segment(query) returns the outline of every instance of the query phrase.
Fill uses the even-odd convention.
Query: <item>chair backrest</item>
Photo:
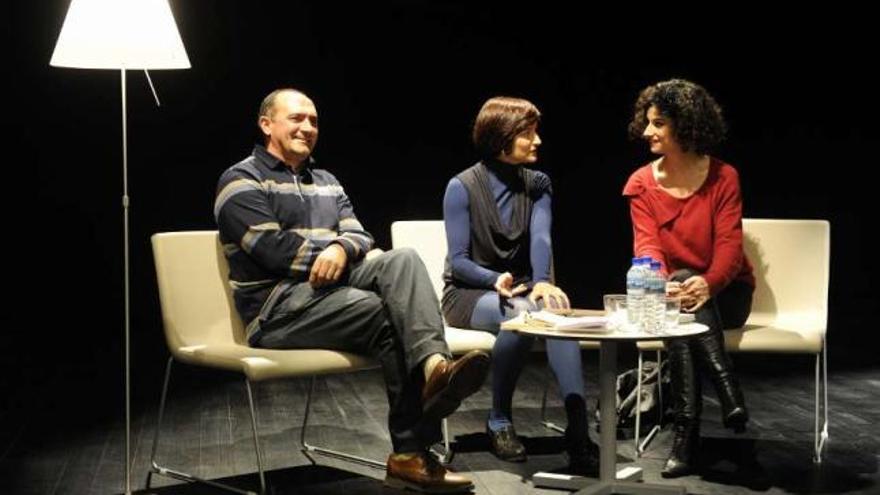
[[[440,220],[421,220],[417,221],[397,221],[392,223],[391,228],[392,244],[393,248],[409,247],[415,249],[425,264],[427,269],[438,300],[441,298],[444,285],[442,277],[448,248],[446,238],[444,222]]]
[[[244,328],[234,306],[231,288],[228,283],[228,264],[220,244],[217,231],[191,231],[183,232],[159,233],[151,236],[166,340],[171,351],[175,355],[182,348],[207,344],[245,343]]]
[[[756,283],[752,311],[749,322],[761,325],[771,323],[779,318],[806,319],[818,322],[823,333],[827,323],[830,258],[830,222],[823,220],[805,220],[761,219],[743,218],[744,237],[743,242],[746,255],[753,264]]]

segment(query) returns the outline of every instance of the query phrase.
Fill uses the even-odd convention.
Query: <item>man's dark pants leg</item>
[[[351,352],[373,357],[381,363],[390,407],[389,430],[395,452],[414,452],[423,450],[441,438],[438,421],[422,422],[421,388],[424,381],[421,365],[424,359],[434,353],[450,355],[443,336],[443,325],[435,295],[423,263],[414,251],[406,249],[390,251],[353,267],[341,282],[347,285],[314,290],[307,282],[288,287],[273,308],[260,324],[260,334],[255,344],[260,347],[281,349],[320,348]]]

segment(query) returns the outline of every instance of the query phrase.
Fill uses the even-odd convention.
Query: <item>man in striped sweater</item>
[[[417,254],[411,249],[391,250],[365,261],[374,239],[357,220],[350,201],[336,178],[326,170],[315,168],[311,155],[319,135],[316,105],[302,92],[287,87],[269,93],[260,107],[258,124],[265,137],[265,145],[256,145],[251,155],[226,170],[219,179],[214,211],[230,267],[229,282],[234,290],[236,307],[247,329],[248,342],[251,346],[277,349],[324,348],[370,355],[381,362],[390,405],[389,429],[394,449],[387,462],[386,484],[429,492],[468,491],[474,486],[470,480],[443,467],[428,453],[426,448],[440,439],[439,420],[455,411],[462,399],[478,390],[488,372],[488,355],[474,351],[453,362],[444,338],[441,314],[426,269]]]

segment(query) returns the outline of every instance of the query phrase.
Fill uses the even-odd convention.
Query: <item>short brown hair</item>
[[[281,93],[290,92],[302,95],[308,98],[302,91],[289,87],[284,88],[280,88],[273,91],[264,97],[259,108],[258,118],[258,122],[261,117],[265,116],[271,119],[274,109],[276,99]]]
[[[670,120],[674,138],[683,151],[692,151],[698,154],[706,154],[712,152],[714,148],[724,140],[727,129],[720,106],[702,86],[683,79],[671,79],[647,87],[641,91],[635,104],[633,118],[628,127],[630,138],[640,139],[647,124],[646,112],[653,105],[661,115]]]
[[[509,97],[493,97],[485,102],[479,112],[473,125],[472,140],[481,159],[495,158],[505,150],[509,151],[516,136],[539,122],[541,116],[540,112],[534,104],[524,99]]]

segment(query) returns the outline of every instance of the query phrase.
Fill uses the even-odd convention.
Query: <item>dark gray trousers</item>
[[[441,438],[439,422],[431,421],[429,425],[422,421],[421,391],[424,381],[421,363],[434,352],[450,356],[444,337],[444,329],[438,303],[425,266],[413,249],[396,249],[351,267],[336,286],[314,289],[306,282],[287,287],[267,315],[261,317],[258,333],[252,341],[256,347],[279,349],[317,348],[350,352],[375,358],[381,363],[390,407],[388,423],[394,452],[420,452]]]

